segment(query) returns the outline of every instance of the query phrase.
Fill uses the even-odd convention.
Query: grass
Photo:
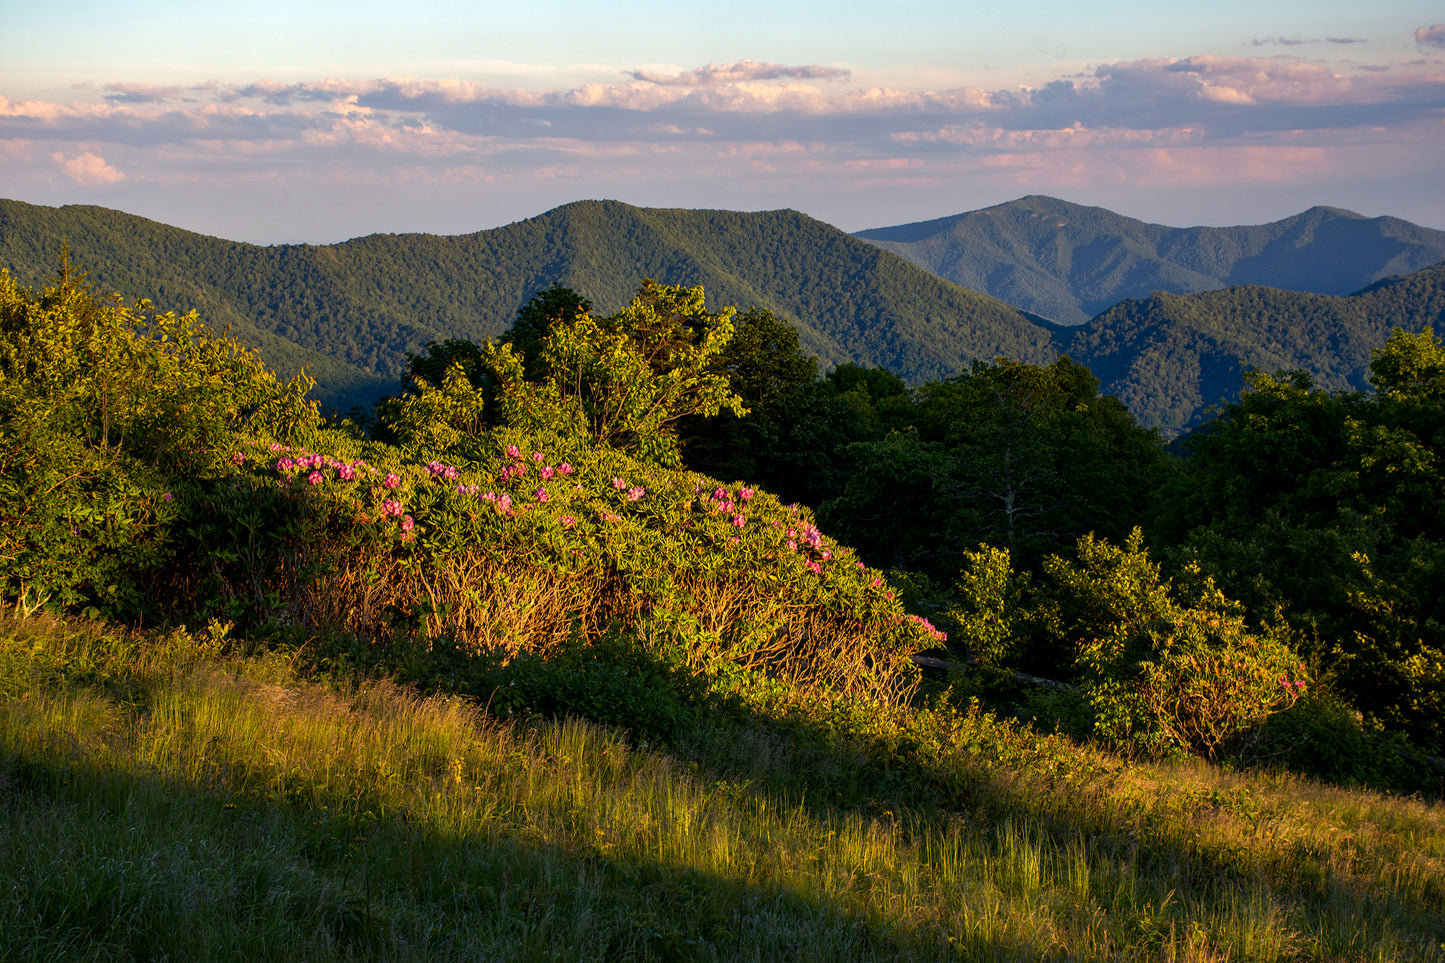
[[[219,631],[134,634],[102,625],[33,619],[0,627],[0,959],[914,960],[1445,960],[1445,809],[1440,803],[1332,788],[1282,774],[1228,772],[1199,762],[1133,763],[971,714],[937,709],[875,710],[768,685],[741,686],[671,730],[615,727],[571,716],[489,715],[485,698],[432,694],[377,674],[318,674],[303,651],[235,645]]]

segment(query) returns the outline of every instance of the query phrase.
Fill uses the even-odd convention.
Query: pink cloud
[[[51,153],[50,158],[71,181],[83,186],[96,186],[116,183],[125,179],[125,174],[108,164],[101,155],[89,151],[68,158],[60,152]]]
[[[1415,31],[1414,39],[1417,46],[1445,48],[1445,24],[1436,24],[1426,27],[1422,26]]]

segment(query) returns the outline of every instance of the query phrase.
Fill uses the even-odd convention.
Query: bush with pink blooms
[[[399,449],[321,432],[310,447],[252,444],[206,492],[209,533],[193,561],[195,602],[211,597],[232,618],[339,628],[383,642],[403,630],[427,639],[445,636],[475,651],[545,654],[572,639],[654,624],[659,617],[688,628],[696,667],[724,663],[740,670],[760,669],[799,682],[894,703],[907,697],[919,678],[907,656],[941,636],[930,624],[907,616],[881,577],[819,531],[808,510],[750,488],[644,462],[608,446],[504,432],[475,439],[449,459],[412,460]]]

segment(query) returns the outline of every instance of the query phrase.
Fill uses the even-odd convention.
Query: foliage
[[[254,355],[232,340],[210,336],[193,315],[155,314],[148,303],[101,302],[62,261],[59,278],[38,293],[25,290],[0,271],[0,533],[0,558],[5,564],[0,592],[10,598],[49,598],[62,605],[92,605],[109,612],[135,614],[148,592],[148,580],[175,550],[176,526],[185,520],[177,500],[190,479],[224,471],[244,436],[304,437],[320,422],[313,406],[304,400],[309,381],[277,382]]]
[[[1248,765],[1289,770],[1341,786],[1363,786],[1404,795],[1415,793],[1437,796],[1445,794],[1445,761],[1429,757],[1414,748],[1398,733],[1388,733],[1366,720],[1343,699],[1324,690],[1310,690],[1292,706],[1271,716],[1243,734],[1228,748],[1236,759]]]
[[[1373,369],[1379,392],[1327,392],[1302,372],[1251,375],[1245,396],[1190,442],[1194,454],[1164,519],[1165,530],[1186,542],[1174,555],[1197,562],[1255,611],[1279,608],[1307,644],[1306,654],[1339,693],[1365,712],[1437,753],[1445,746],[1441,724],[1445,656],[1439,644],[1445,619],[1445,601],[1437,590],[1445,566],[1445,486],[1439,454],[1445,435],[1445,396],[1431,386],[1444,352],[1429,331],[1417,336],[1398,331],[1378,350]]]
[[[1024,621],[1028,618],[1029,572],[1015,573],[1008,550],[984,544],[964,552],[965,563],[956,583],[955,606],[949,613],[951,622],[959,627],[958,636],[967,645],[966,654],[975,664],[996,667],[1012,661]]]
[[[739,417],[745,412],[724,375],[714,369],[715,359],[731,338],[733,309],[708,314],[702,288],[669,287],[647,280],[632,303],[616,315],[598,319],[585,310],[586,300],[556,285],[538,295],[519,313],[518,326],[508,337],[479,346],[457,341],[429,345],[429,356],[410,361],[411,390],[381,406],[382,419],[411,450],[445,456],[451,448],[475,436],[485,426],[505,426],[533,433],[551,432],[625,450],[649,462],[675,466],[680,460],[676,425],[686,417],[712,417],[725,407]],[[446,372],[440,392],[425,377],[440,368]]]
[[[1077,562],[1051,557],[1044,566],[1054,583],[1063,634],[1077,641],[1076,657],[1086,695],[1095,713],[1095,733],[1112,745],[1149,751],[1184,749],[1212,758],[1241,731],[1294,702],[1305,687],[1304,670],[1290,646],[1273,631],[1250,632],[1237,606],[1197,571],[1186,573],[1198,581],[1182,601],[1143,547],[1141,530],[1136,529],[1122,548],[1088,536],[1079,541]]]

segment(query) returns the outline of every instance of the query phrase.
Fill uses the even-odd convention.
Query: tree
[[[543,345],[552,327],[559,323],[571,323],[584,316],[590,315],[593,305],[591,301],[570,288],[555,282],[546,289],[536,293],[520,308],[511,328],[501,340],[510,344],[523,358],[524,371],[528,380],[536,380],[541,376],[542,366],[541,353]]]
[[[780,448],[780,434],[798,413],[804,394],[817,379],[817,359],[802,353],[797,328],[768,311],[754,308],[734,319],[734,336],[715,357],[714,370],[727,376],[729,388],[749,411],[744,419],[725,407],[712,417],[690,417],[678,426],[687,467],[716,477],[739,478],[770,484],[771,454]]]
[[[511,343],[483,346],[486,364],[499,380],[498,405],[503,423],[539,430],[557,430],[625,450],[643,459],[671,465],[681,460],[675,425],[689,415],[711,416],[726,407],[739,416],[747,410],[729,387],[727,377],[713,369],[714,360],[731,339],[733,307],[714,314],[706,312],[704,289],[663,285],[647,279],[632,302],[615,315],[599,319],[587,313],[553,318],[538,348],[536,377],[527,376],[525,361]]]

